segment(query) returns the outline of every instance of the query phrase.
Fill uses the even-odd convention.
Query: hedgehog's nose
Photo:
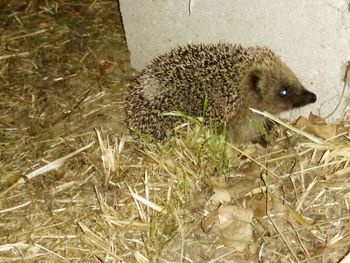
[[[312,103],[316,102],[317,98],[316,94],[313,93],[308,91],[309,90],[306,90],[302,93],[304,93],[303,95],[305,99],[305,101],[309,103]]]
[[[301,107],[308,104],[316,102],[317,98],[316,94],[313,93],[305,89],[303,89],[301,93],[301,94],[296,96],[293,104],[291,105],[295,108],[296,107]]]

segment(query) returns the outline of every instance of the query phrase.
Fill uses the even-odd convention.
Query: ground
[[[281,123],[266,149],[257,145],[233,146],[228,144],[222,136],[210,133],[202,124],[180,128],[178,136],[162,143],[138,143],[128,132],[123,111],[128,86],[136,73],[131,68],[117,1],[35,1],[13,1],[0,1],[0,245],[0,262],[282,262],[345,262],[350,242],[349,192],[350,186],[348,181],[350,152],[347,119],[337,126],[337,137],[327,142]],[[330,125],[316,123],[309,131],[319,130],[321,126],[327,131]]]

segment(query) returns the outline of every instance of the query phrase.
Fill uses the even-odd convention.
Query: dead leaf
[[[10,175],[7,179],[7,182],[9,186],[10,186],[16,183],[21,177],[21,175],[19,174],[12,174],[14,175]]]
[[[230,205],[221,205],[218,209],[213,212],[208,214],[202,221],[201,225],[204,232],[211,232],[217,234],[226,246],[234,247],[240,251],[244,250],[252,239],[252,231],[250,223],[251,223],[253,217],[253,213],[252,209],[242,208]]]
[[[231,197],[229,192],[224,188],[222,188],[214,187],[214,194],[210,197],[210,201],[215,204],[218,204],[227,203],[231,201]]]
[[[326,124],[326,122],[321,117],[311,114],[310,113],[309,119],[305,119],[303,116],[299,117],[295,126],[300,129],[304,130],[306,132],[311,133],[323,139],[327,139],[331,138],[335,136],[337,131],[337,125],[333,124]]]
[[[241,221],[237,221],[230,224],[225,228],[221,229],[218,231],[219,235],[222,240],[224,245],[228,247],[235,247],[237,250],[242,251],[252,242],[252,229],[250,224],[245,223]]]
[[[212,226],[217,222],[218,212],[218,210],[214,210],[216,211],[210,213],[203,219],[202,219],[201,223],[201,227],[204,232],[207,233],[211,230]]]
[[[257,200],[257,199],[252,200],[249,206],[252,210],[254,213],[255,217],[261,217],[266,216],[267,212],[266,209],[266,205],[267,201],[266,200],[266,196],[264,196],[261,200]]]
[[[308,119],[312,124],[319,125],[327,125],[326,120],[321,117],[312,113],[311,111],[308,118]]]

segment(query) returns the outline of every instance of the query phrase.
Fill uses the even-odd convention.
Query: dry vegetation
[[[162,144],[145,142],[141,148],[127,135],[122,108],[127,82],[132,76],[116,1],[40,1],[32,1],[0,1],[0,248],[0,262],[276,262],[349,262],[347,256],[350,245],[350,190],[349,173],[350,148],[347,120],[337,126],[338,134],[335,138],[325,141],[313,136],[305,136],[283,124],[276,131],[267,149],[253,145],[237,148],[226,143],[223,136],[210,132],[201,125],[178,127],[178,136]],[[310,132],[334,130],[334,126],[321,123],[306,123]]]

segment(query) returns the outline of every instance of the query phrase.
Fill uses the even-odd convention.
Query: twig
[[[21,185],[25,183],[25,177],[28,181],[29,180],[37,176],[48,172],[52,170],[57,169],[63,165],[66,160],[89,148],[96,142],[93,142],[89,144],[67,155],[47,164],[39,168],[28,174],[22,178],[19,179],[19,180],[4,191],[0,193],[0,198],[4,196],[9,191],[17,186]]]
[[[62,116],[64,117],[60,117],[55,121],[51,124],[53,126],[57,124],[58,122],[62,121],[71,115],[85,100],[91,93],[92,91],[92,89],[89,89],[76,104],[77,105],[74,105],[73,109],[64,115]]]
[[[0,214],[3,213],[4,213],[16,210],[16,209],[24,207],[30,204],[31,203],[33,202],[29,201],[27,202],[22,204],[14,207],[9,208],[2,210],[0,210]]]
[[[33,36],[44,33],[48,31],[47,29],[42,29],[44,30],[41,30],[34,32],[18,36],[6,39],[6,38],[2,40],[11,41],[16,40],[27,37]]]
[[[287,240],[287,239],[283,234],[282,232],[272,219],[269,211],[267,214],[269,220],[272,224],[275,229],[280,236],[282,240],[285,244],[289,250],[296,261],[296,262],[300,262],[300,261],[292,248]]]
[[[42,246],[37,243],[34,243],[34,246],[38,247],[47,252],[53,255],[54,255],[59,258],[67,262],[71,262],[69,260],[62,256]]]
[[[350,61],[348,61],[348,64],[347,64],[343,80],[344,83],[341,96],[340,97],[336,106],[331,113],[327,115],[324,119],[326,119],[333,115],[339,107],[345,92],[347,84],[348,72],[350,68]]]
[[[0,56],[0,60],[4,60],[9,58],[18,57],[25,57],[31,54],[29,53],[31,52],[27,51],[25,52],[17,53],[6,55]]]
[[[262,112],[258,110],[251,108],[249,109],[255,113],[259,114],[268,118],[297,133],[301,135],[318,144],[324,144],[324,141],[310,134],[296,128],[288,124],[271,114],[267,112]]]
[[[271,173],[274,177],[279,178],[279,176],[277,174],[270,170],[265,166],[247,154],[236,147],[230,144],[227,145],[240,153],[259,166],[264,169],[267,173]]]

